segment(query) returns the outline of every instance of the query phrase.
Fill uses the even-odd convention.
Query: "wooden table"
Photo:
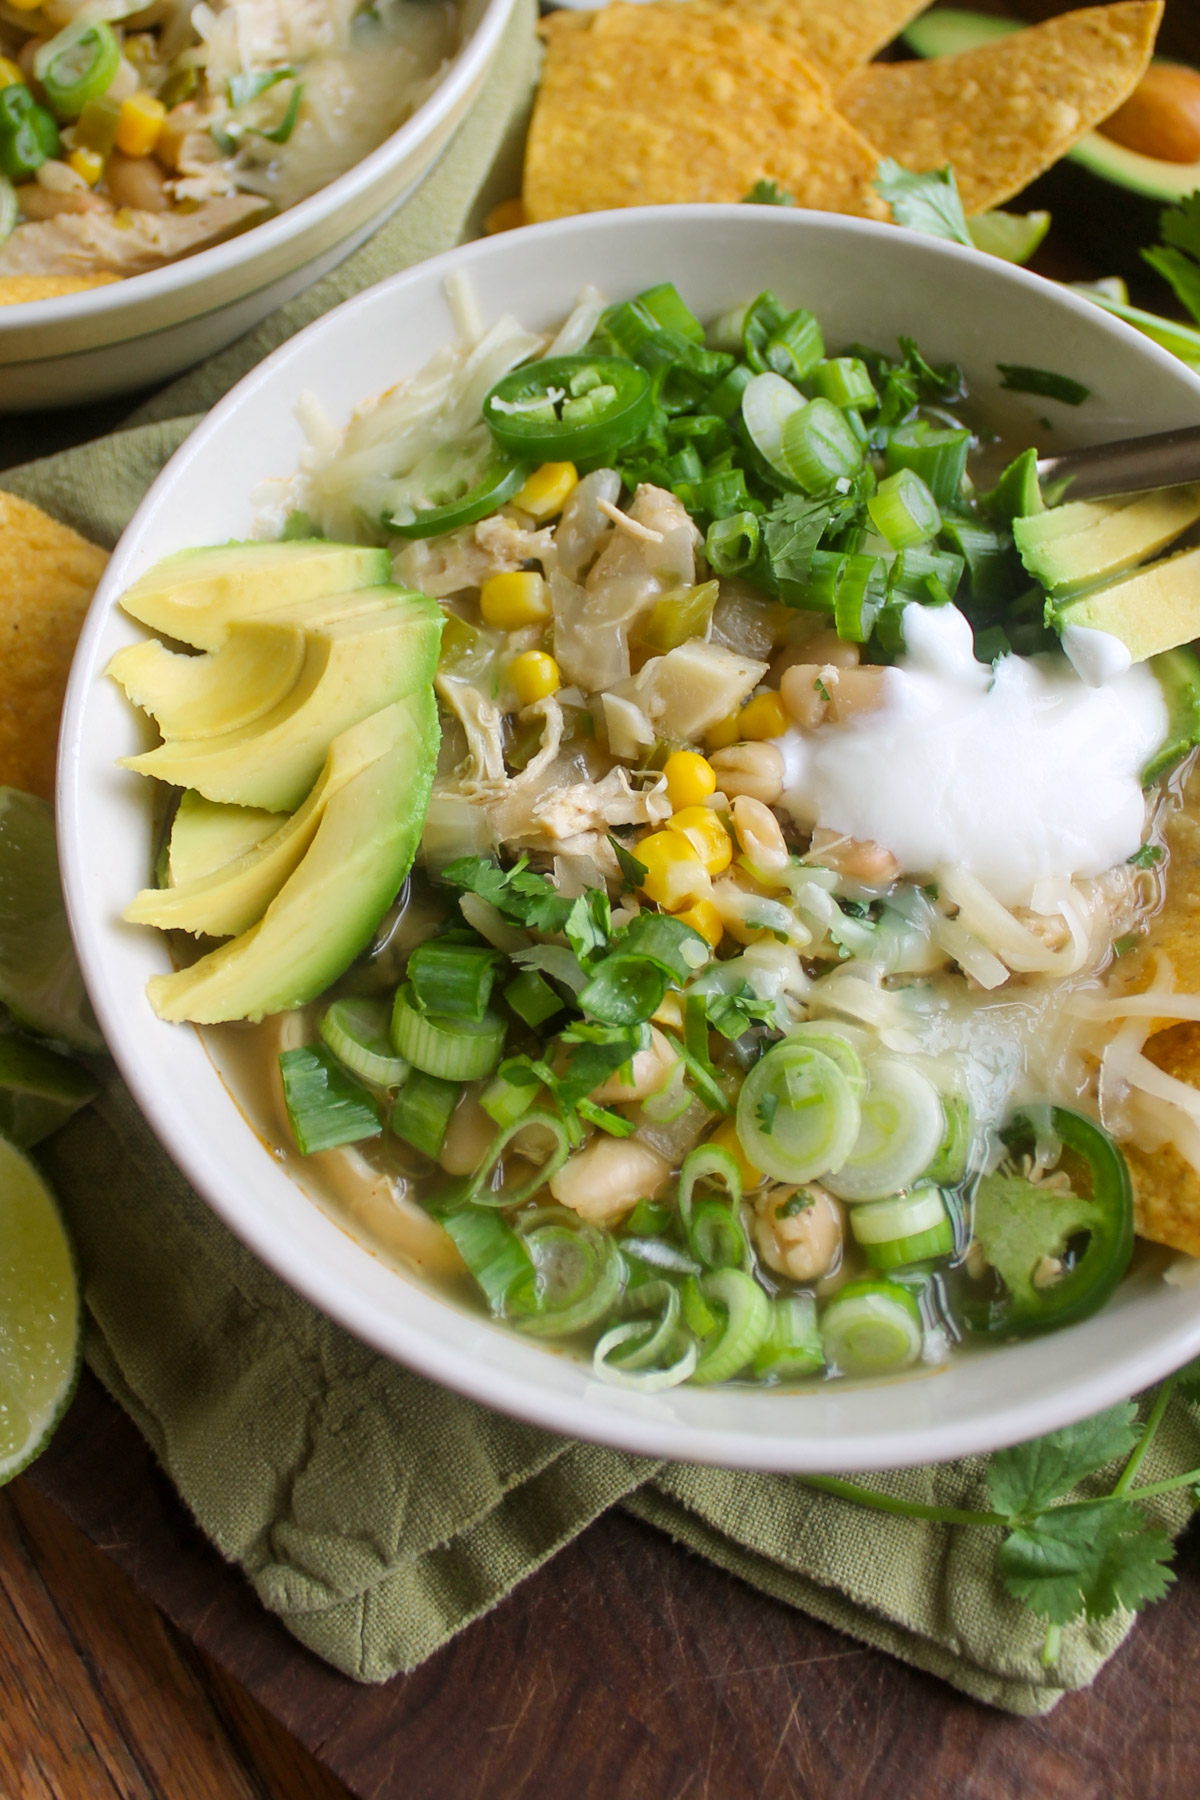
[[[133,1426],[86,1374],[74,1405],[47,1455],[0,1497],[0,1800],[331,1800],[346,1793],[382,1800],[790,1800],[952,1796],[954,1800],[1195,1800],[1200,1774],[1200,1531],[1190,1532],[1178,1555],[1179,1581],[1089,1692],[1069,1698],[1048,1718],[1023,1722],[992,1711],[752,1590],[619,1513],[604,1517],[486,1617],[411,1675],[363,1689],[300,1649],[198,1532]],[[92,437],[119,424],[131,400],[69,414],[0,423],[0,467]],[[1200,63],[1200,10],[1193,0],[1169,0],[1164,49]],[[1081,276],[1088,269],[1060,246],[1043,264],[1046,274]],[[1012,9],[1032,19],[1063,10],[1063,0],[1023,0]]]

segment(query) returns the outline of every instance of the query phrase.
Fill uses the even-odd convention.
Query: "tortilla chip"
[[[1011,199],[1130,96],[1150,61],[1164,0],[1121,0],[1117,3],[1071,12],[964,53],[923,62],[879,64],[859,70],[837,91],[837,104],[862,135],[910,170],[927,171],[952,163],[968,216],[996,207]]]
[[[548,30],[546,62],[526,148],[524,200],[529,219],[539,221],[595,210],[664,203],[740,201],[761,178],[773,180],[807,208],[887,218],[887,211],[872,187],[878,155],[831,107],[824,85],[801,58],[754,24],[674,3],[633,5],[617,2],[603,11],[583,16],[586,23]]]
[[[109,273],[85,276],[57,275],[30,275],[0,276],[0,306],[25,303],[64,296],[111,284],[119,280],[119,276]]]
[[[1128,1143],[1123,1147],[1134,1182],[1136,1228],[1141,1237],[1200,1257],[1200,1175],[1170,1143],[1149,1154]],[[1160,1032],[1148,1040],[1145,1049],[1149,1059],[1170,1075],[1200,1090],[1200,1026],[1185,1022]]]
[[[56,747],[62,702],[75,644],[90,600],[108,559],[108,554],[19,497],[0,490],[0,783],[53,799]]]
[[[694,0],[695,6],[732,13],[755,24],[796,49],[827,82],[834,86],[892,42],[916,16],[925,11],[931,0]]]

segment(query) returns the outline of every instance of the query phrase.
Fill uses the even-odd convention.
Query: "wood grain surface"
[[[411,1675],[375,1688],[358,1687],[302,1651],[198,1532],[131,1424],[89,1376],[49,1453],[0,1497],[0,1800],[335,1800],[349,1792],[363,1800],[820,1800],[1144,1800],[1196,1800],[1200,1777],[1200,1532],[1191,1532],[1178,1556],[1179,1583],[1095,1684],[1042,1720],[1020,1721],[995,1712],[758,1594],[621,1514],[606,1516],[481,1621]],[[138,396],[84,409],[0,422],[0,468],[117,428]],[[1161,49],[1200,64],[1200,0],[1168,0]],[[1053,239],[1037,261],[1042,273],[1068,279],[1097,273],[1071,247]],[[974,1],[1033,20],[1061,11],[1076,0]]]

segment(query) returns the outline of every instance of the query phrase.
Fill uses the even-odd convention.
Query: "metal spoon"
[[[1200,480],[1200,425],[1141,437],[1127,439],[1037,459],[1037,473],[1043,486],[1053,486],[1056,499],[1091,500],[1167,487]]]

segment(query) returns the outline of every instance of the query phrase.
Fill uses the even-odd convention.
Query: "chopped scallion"
[[[389,1130],[426,1156],[435,1159],[440,1155],[448,1124],[461,1092],[460,1084],[414,1069],[394,1100],[389,1122]]]
[[[905,468],[885,477],[867,503],[868,511],[875,527],[893,548],[900,549],[924,543],[939,533],[942,523],[940,511],[928,486],[913,470]]]
[[[304,1156],[376,1136],[382,1131],[378,1105],[368,1090],[335,1059],[326,1046],[310,1044],[280,1053],[279,1064],[285,1104],[292,1133],[298,1148]]]

